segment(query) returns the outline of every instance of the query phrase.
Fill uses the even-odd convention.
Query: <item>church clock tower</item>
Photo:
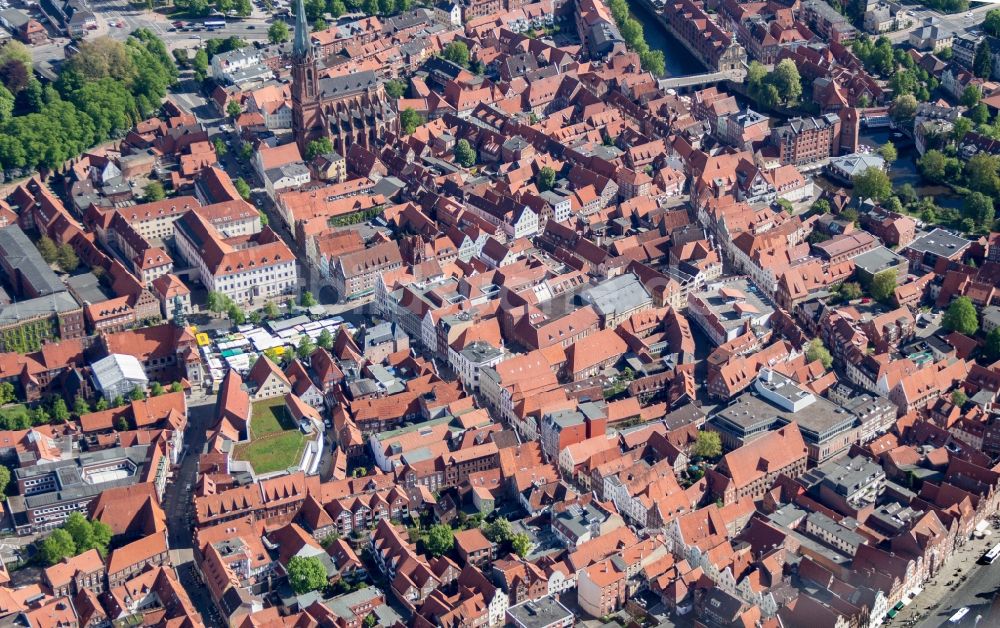
[[[323,135],[318,88],[319,83],[317,59],[311,45],[303,0],[297,0],[295,29],[292,56],[292,85],[293,129],[301,154],[305,157],[307,144],[312,140]]]

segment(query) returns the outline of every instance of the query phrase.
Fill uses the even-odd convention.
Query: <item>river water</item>
[[[645,6],[638,2],[629,2],[632,14],[643,26],[646,41],[651,49],[663,51],[665,59],[666,77],[677,77],[703,73],[707,70],[704,65],[687,50],[677,39],[667,32],[655,17],[651,15]]]

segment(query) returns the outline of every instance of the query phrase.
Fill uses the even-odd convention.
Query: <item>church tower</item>
[[[319,83],[317,59],[310,42],[309,32],[303,0],[297,0],[296,11],[296,20],[292,56],[292,84],[293,130],[302,155],[305,156],[307,146],[310,141],[319,137],[323,134],[318,87]]]

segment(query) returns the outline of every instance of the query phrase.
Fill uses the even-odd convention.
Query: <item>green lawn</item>
[[[298,463],[307,442],[307,438],[287,414],[282,397],[255,403],[253,407],[250,430],[251,434],[250,442],[237,445],[233,453],[234,459],[250,461],[256,474],[265,474],[285,469]]]

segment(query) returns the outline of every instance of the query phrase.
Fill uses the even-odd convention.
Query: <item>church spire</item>
[[[304,58],[309,55],[311,48],[309,35],[309,31],[304,4],[304,0],[297,0],[296,11],[296,22],[294,35],[293,54],[294,58]]]

